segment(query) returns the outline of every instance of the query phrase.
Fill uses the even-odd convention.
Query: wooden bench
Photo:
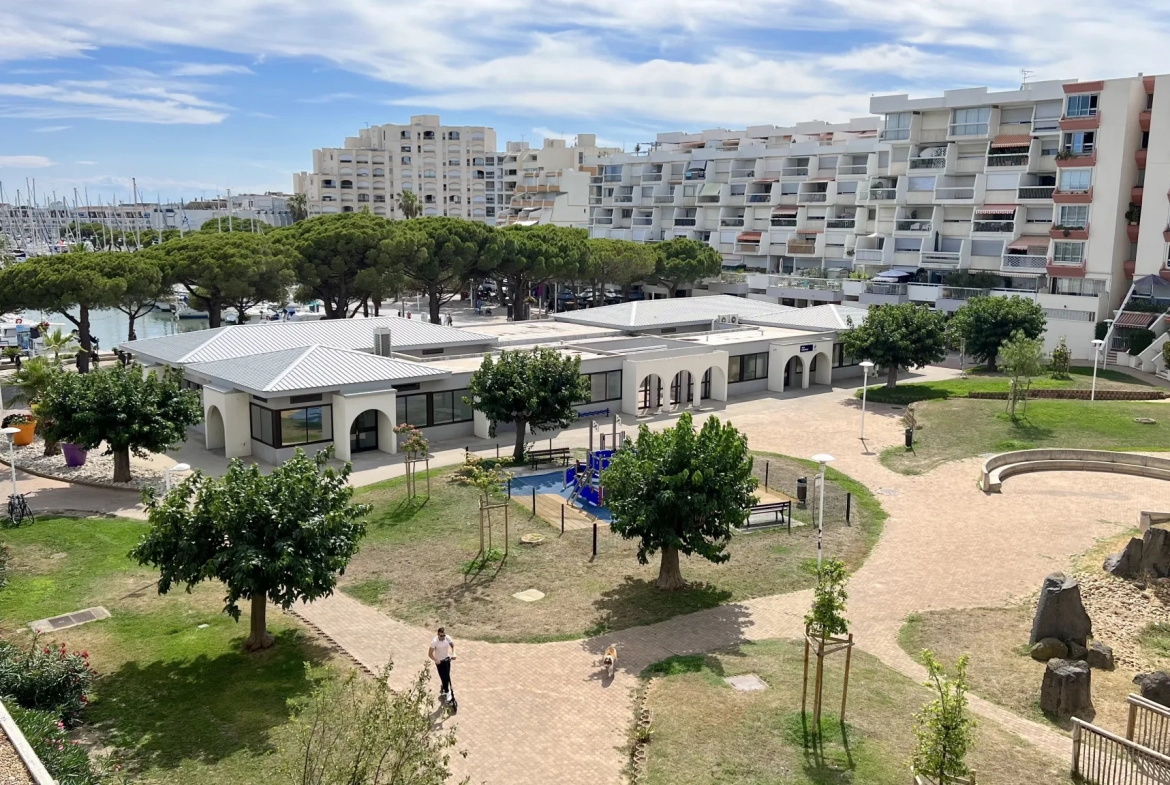
[[[743,527],[746,530],[773,526],[786,525],[790,533],[792,521],[791,514],[792,501],[777,501],[758,504],[750,508],[749,516]],[[774,524],[753,524],[750,519],[758,514],[774,513]]]
[[[570,448],[564,447],[559,448],[536,450],[530,450],[527,454],[527,462],[531,463],[533,469],[536,469],[541,462],[554,462],[559,460],[562,466],[567,466],[571,456],[571,452]]]

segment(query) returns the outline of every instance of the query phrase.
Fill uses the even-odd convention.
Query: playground
[[[608,466],[614,450],[607,449],[588,452],[585,461],[577,461],[566,469],[513,478],[510,483],[512,499],[522,504],[531,496],[534,513],[555,525],[561,521],[564,531],[590,527],[595,523],[610,524],[611,515],[604,501],[604,488],[601,482],[601,474]]]

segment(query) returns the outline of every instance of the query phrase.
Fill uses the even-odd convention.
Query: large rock
[[[1060,573],[1054,573],[1046,577],[1042,588],[1028,644],[1034,644],[1046,638],[1055,638],[1067,642],[1074,642],[1084,647],[1092,633],[1091,621],[1084,607],[1077,581]]]
[[[1052,659],[1063,659],[1067,657],[1069,653],[1068,647],[1063,642],[1056,638],[1046,638],[1039,641],[1032,646],[1029,651],[1030,656],[1035,660],[1042,662],[1046,662]]]
[[[1115,666],[1113,653],[1111,648],[1103,643],[1094,641],[1088,648],[1086,660],[1091,668],[1103,670],[1112,670]]]
[[[1082,715],[1092,709],[1091,690],[1091,670],[1086,662],[1057,659],[1048,661],[1042,682],[1040,698],[1040,706],[1043,711],[1059,717]]]
[[[1151,574],[1157,577],[1165,577],[1170,576],[1170,530],[1152,527],[1146,530],[1143,538],[1142,555],[1139,567],[1140,574]]]
[[[1105,571],[1115,576],[1129,579],[1138,577],[1140,573],[1143,550],[1143,540],[1139,538],[1131,538],[1122,552],[1113,554],[1106,558],[1103,567]]]
[[[1068,659],[1076,661],[1086,661],[1088,652],[1086,647],[1080,645],[1075,642],[1070,642],[1068,645]]]
[[[1170,708],[1170,674],[1165,671],[1156,671],[1148,673],[1141,673],[1134,677],[1133,683],[1139,686],[1142,697]]]

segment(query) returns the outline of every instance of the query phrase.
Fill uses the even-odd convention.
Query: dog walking
[[[445,628],[439,627],[435,638],[431,642],[428,655],[435,663],[440,679],[440,700],[445,703],[451,714],[455,714],[457,710],[457,703],[454,695],[450,676],[451,664],[455,658],[454,647],[454,642],[445,632]]]

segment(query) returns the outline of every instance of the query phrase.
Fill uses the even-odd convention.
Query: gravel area
[[[32,785],[33,781],[24,764],[12,746],[4,732],[0,730],[0,785]]]
[[[82,481],[117,488],[143,489],[147,484],[162,488],[164,480],[162,467],[157,464],[131,456],[131,468],[132,478],[129,483],[113,483],[114,464],[112,455],[102,455],[104,446],[89,451],[86,463],[80,467],[66,467],[64,455],[45,456],[43,441],[38,437],[28,446],[15,448],[17,468],[24,468],[68,482]],[[0,457],[6,464],[8,456],[4,453]]]
[[[1159,579],[1157,583],[1147,584],[1128,581],[1103,573],[1096,574],[1081,574],[1076,576],[1081,586],[1082,599],[1092,621],[1094,638],[1112,647],[1117,664],[1141,671],[1164,667],[1138,642],[1141,631],[1155,622],[1170,623],[1170,615],[1165,604],[1170,587],[1165,585],[1169,579]]]

